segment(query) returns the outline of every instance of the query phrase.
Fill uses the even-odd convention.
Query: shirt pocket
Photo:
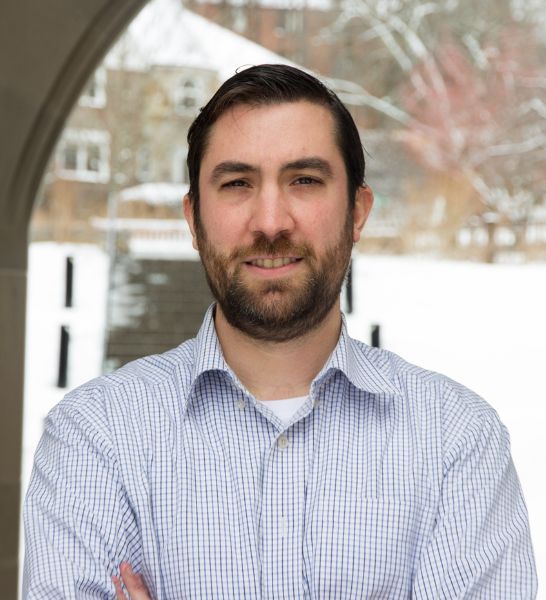
[[[396,500],[360,497],[355,495],[331,498],[329,502],[319,502],[317,509],[309,522],[304,553],[306,557],[305,563],[308,567],[313,598],[322,599],[336,598],[397,599],[410,598],[414,569],[425,536],[424,531],[430,521],[429,510],[416,504]]]

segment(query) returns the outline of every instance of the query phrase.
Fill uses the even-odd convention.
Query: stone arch
[[[0,113],[2,120],[0,175],[0,380],[2,384],[0,407],[0,589],[5,600],[17,598],[20,485],[20,467],[22,436],[23,383],[28,227],[34,201],[46,164],[67,117],[88,78],[116,38],[145,4],[146,0],[57,0],[50,2],[35,0],[9,0],[2,8],[0,23]]]

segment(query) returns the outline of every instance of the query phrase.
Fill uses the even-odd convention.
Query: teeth
[[[296,262],[297,258],[283,257],[273,259],[269,258],[262,259],[258,259],[251,261],[251,264],[262,268],[277,268]]]

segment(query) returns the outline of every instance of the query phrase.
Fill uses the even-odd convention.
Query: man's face
[[[303,101],[264,106],[237,106],[224,114],[212,127],[200,170],[199,185],[200,196],[199,222],[194,223],[189,200],[185,199],[185,213],[194,234],[194,244],[199,250],[211,289],[229,323],[254,338],[275,341],[285,341],[303,335],[318,325],[337,305],[353,242],[358,240],[373,197],[367,187],[358,191],[354,210],[350,209],[347,194],[347,177],[342,157],[336,143],[333,120],[328,110],[321,106]]]

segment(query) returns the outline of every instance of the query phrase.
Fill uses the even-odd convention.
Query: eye
[[[248,182],[242,179],[235,179],[223,183],[221,184],[221,188],[246,187],[250,184]]]
[[[300,176],[294,180],[294,184],[297,185],[306,185],[321,184],[322,182],[318,179],[314,177],[308,176]]]

